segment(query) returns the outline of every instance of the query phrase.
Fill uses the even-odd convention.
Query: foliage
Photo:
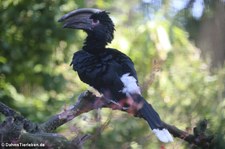
[[[127,4],[127,1],[104,1],[100,0],[94,1],[71,1],[57,0],[41,1],[9,0],[0,2],[0,8],[1,25],[0,36],[0,100],[18,111],[31,120],[38,122],[44,121],[50,116],[61,110],[66,106],[74,103],[74,101],[79,94],[88,87],[79,80],[77,75],[69,65],[74,51],[75,53],[82,45],[85,34],[81,32],[63,29],[56,20],[65,13],[79,7],[96,7],[109,10],[116,25],[116,30],[115,39],[110,46],[116,48],[129,55],[135,64],[141,85],[147,80],[152,69],[154,59],[163,60],[162,69],[157,76],[153,85],[143,89],[143,94],[154,106],[165,121],[178,126],[189,129],[195,125],[199,120],[204,118],[208,119],[211,130],[215,135],[215,148],[223,148],[225,140],[225,103],[224,101],[225,68],[216,69],[213,73],[209,70],[208,66],[201,58],[200,51],[189,39],[189,35],[185,29],[174,23],[170,17],[164,17],[162,11],[168,10],[163,7],[156,13],[156,17],[146,20],[141,10],[143,6],[137,0]],[[158,148],[162,145],[155,138],[149,130],[148,126],[142,119],[134,118],[120,112],[114,112],[104,109],[102,110],[84,114],[58,130],[61,133],[69,137],[85,133],[89,133],[95,136],[94,138],[84,144],[85,148],[125,148]],[[169,148],[185,148],[186,144],[177,139],[173,143],[165,146]],[[125,8],[117,7],[121,5]],[[166,6],[166,3],[161,5]]]

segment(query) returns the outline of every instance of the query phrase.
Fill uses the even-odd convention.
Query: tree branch
[[[77,102],[74,106],[70,107],[62,112],[52,117],[47,121],[40,125],[40,126],[43,131],[50,132],[54,131],[57,128],[71,120],[77,116],[83,113],[99,108],[109,108],[115,110],[120,110],[125,112],[130,113],[137,117],[139,116],[132,112],[136,110],[135,109],[131,109],[125,110],[119,105],[110,103],[105,99],[102,97],[98,97],[91,92],[87,91],[83,93],[82,93],[79,98]],[[180,129],[175,126],[173,126],[164,122],[163,123],[163,124],[173,136],[181,139],[184,140],[189,143],[201,147],[207,148],[209,147],[211,143],[213,138],[212,136],[208,136],[205,132],[207,125],[207,121],[203,120],[196,128],[195,126],[193,134],[189,134],[188,132],[180,130]],[[203,131],[194,131],[198,129]],[[202,125],[205,125],[203,130]]]
[[[9,116],[15,117],[14,116],[18,115],[18,113],[4,104],[1,102],[0,103],[0,114],[1,112],[4,116],[8,117]]]
[[[137,110],[137,106],[131,106],[126,110],[119,104],[111,103],[107,100],[102,97],[98,97],[91,92],[90,91],[86,91],[79,96],[78,100],[75,105],[71,106],[60,113],[51,117],[45,122],[41,124],[37,124],[30,121],[25,118],[16,112],[12,109],[0,102],[0,112],[7,117],[5,121],[0,125],[0,139],[7,140],[10,138],[16,138],[20,140],[18,141],[26,142],[25,140],[32,142],[36,142],[42,140],[47,140],[49,145],[57,144],[57,142],[49,141],[54,139],[61,140],[60,142],[64,144],[68,148],[73,147],[77,148],[79,143],[79,141],[68,141],[65,137],[52,133],[54,130],[83,113],[85,113],[95,109],[102,108],[109,108],[113,110],[120,110],[131,114],[136,117],[139,116],[135,114]],[[193,130],[193,134],[189,134],[188,132],[181,130],[175,126],[163,122],[164,127],[168,129],[168,130],[173,136],[184,140],[190,144],[193,144],[199,147],[205,148],[209,148],[212,142],[213,137],[208,135],[205,133],[207,126],[207,121],[203,120]],[[26,134],[21,130],[26,130]]]
[[[88,138],[88,135],[79,136],[75,137],[71,140],[66,140],[68,139],[63,136],[55,133],[47,133],[42,130],[39,128],[39,124],[34,123],[28,120],[18,113],[9,107],[4,104],[0,102],[0,113],[1,113],[7,118],[1,123],[0,124],[0,148],[6,148],[15,147],[22,148],[31,147],[40,148],[38,147],[45,148],[59,148],[74,149],[78,149],[83,147],[79,146]]]

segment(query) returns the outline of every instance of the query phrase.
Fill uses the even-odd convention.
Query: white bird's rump
[[[123,75],[122,76],[120,79],[123,83],[124,84],[124,88],[122,90],[123,93],[128,94],[132,93],[132,94],[136,93],[137,94],[141,94],[140,89],[141,88],[137,85],[137,81],[133,76],[129,76],[129,73],[127,73]]]
[[[167,129],[163,128],[165,129],[159,130],[161,129],[153,129],[153,132],[157,137],[160,141],[166,143],[173,142],[173,138],[170,133],[169,133]]]

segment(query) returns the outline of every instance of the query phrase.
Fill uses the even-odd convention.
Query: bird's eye
[[[99,20],[95,19],[93,19],[92,22],[93,25],[95,25],[99,24]]]

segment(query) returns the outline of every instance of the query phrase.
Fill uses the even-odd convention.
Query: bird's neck
[[[107,42],[105,41],[100,40],[92,37],[93,36],[87,36],[86,40],[85,41],[83,46],[83,50],[84,50],[90,53],[95,54],[101,53],[105,51],[106,49]]]

